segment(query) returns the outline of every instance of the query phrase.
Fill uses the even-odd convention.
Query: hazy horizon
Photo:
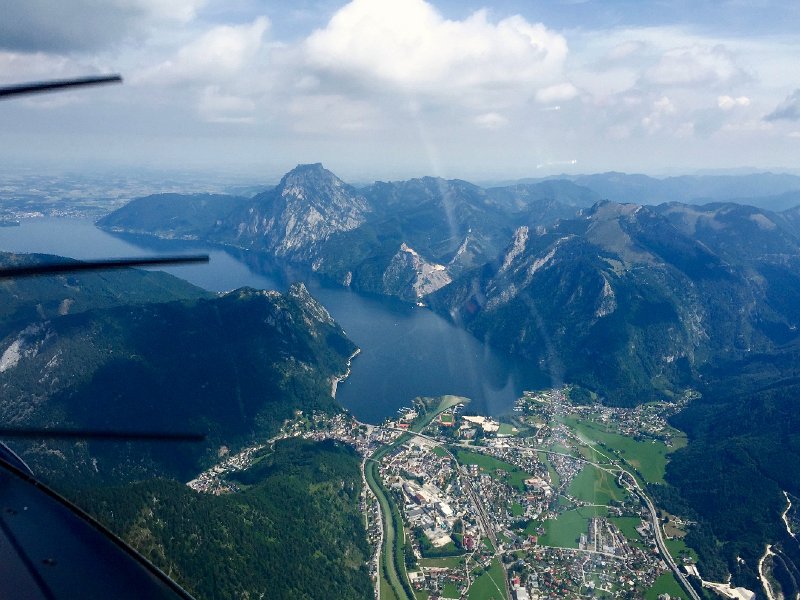
[[[187,192],[205,190],[202,184],[207,184],[209,193],[226,187],[247,187],[263,185],[268,186],[277,184],[283,176],[297,166],[322,162],[310,160],[297,163],[283,171],[269,170],[263,172],[229,169],[151,167],[147,166],[81,165],[67,165],[50,162],[22,165],[5,165],[0,180],[21,177],[42,178],[75,177],[90,180],[98,178],[116,178],[108,186],[115,185],[120,179],[136,182],[192,184]],[[475,177],[468,174],[442,175],[429,172],[408,173],[402,177],[379,173],[356,172],[349,176],[347,172],[341,172],[322,161],[323,166],[345,182],[357,187],[378,182],[402,181],[427,177],[439,177],[444,179],[466,181],[481,187],[509,184],[520,181],[567,179],[611,173],[620,173],[631,176],[641,175],[659,180],[675,177],[739,176],[766,174],[785,175],[800,177],[800,169],[759,169],[751,167],[734,167],[722,169],[706,169],[684,170],[666,168],[660,171],[641,172],[610,169],[605,171],[545,172],[534,172],[516,177],[491,176]]]
[[[0,84],[117,71],[125,77],[124,85],[24,98],[0,103],[1,158],[7,166],[57,165],[68,170],[142,168],[225,173],[275,179],[298,163],[319,161],[347,180],[402,179],[423,174],[480,181],[611,171],[663,175],[745,167],[760,171],[792,171],[800,161],[800,44],[795,33],[800,22],[800,6],[791,2],[659,2],[551,0],[535,4],[509,0],[463,4],[449,0],[404,0],[303,1],[292,5],[248,0],[175,0],[167,4],[144,0],[98,5],[87,0],[65,4],[49,0],[22,3],[0,0],[5,18],[0,25]]]

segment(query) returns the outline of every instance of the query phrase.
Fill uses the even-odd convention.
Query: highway
[[[627,475],[633,487],[637,494],[646,504],[650,513],[652,523],[657,546],[663,558],[681,585],[693,600],[701,600],[701,598],[691,585],[686,577],[680,570],[669,552],[663,539],[663,535],[655,506],[647,495],[641,488],[633,475],[622,468],[622,478]]]
[[[627,476],[630,480],[629,485],[646,505],[649,511],[657,547],[660,554],[680,584],[692,600],[702,600],[678,567],[665,544],[662,531],[655,506],[631,473],[618,464],[616,460],[598,450],[593,443],[587,444],[596,452],[607,458],[619,474],[620,482],[624,484]],[[610,474],[616,472],[607,466],[591,463]],[[587,445],[586,441],[576,437],[577,442]]]

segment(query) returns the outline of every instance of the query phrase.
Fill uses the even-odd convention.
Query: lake
[[[389,298],[362,294],[328,283],[311,273],[280,267],[264,256],[195,242],[164,240],[149,237],[106,233],[87,221],[49,218],[24,220],[19,227],[0,227],[0,251],[47,253],[86,259],[184,253],[207,253],[210,258],[209,264],[170,267],[162,269],[210,291],[227,291],[244,286],[285,291],[291,282],[302,280],[315,297],[322,302],[362,351],[353,362],[351,376],[338,386],[337,400],[360,420],[374,424],[392,416],[415,397],[452,394],[470,397],[478,411],[494,416],[508,413],[523,390],[551,386],[550,377],[493,349],[433,312]]]

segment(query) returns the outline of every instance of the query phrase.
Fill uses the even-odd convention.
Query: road
[[[610,469],[608,465],[595,464],[595,466],[609,473],[619,473],[620,482],[625,483],[627,475],[630,486],[645,504],[649,511],[657,547],[661,556],[671,570],[678,581],[692,600],[702,600],[691,585],[686,577],[675,562],[666,546],[655,506],[649,497],[640,486],[635,476],[620,465],[616,460],[597,449],[590,440],[583,440],[576,437],[579,442],[590,447],[596,452],[607,459],[615,469]]]
[[[595,449],[599,453],[609,460],[609,464],[600,464],[583,458],[539,448],[531,447],[533,451],[554,455],[560,455],[589,464],[612,474],[619,474],[620,482],[628,481],[631,488],[647,506],[652,524],[657,547],[661,556],[680,584],[692,600],[702,600],[674,560],[666,546],[655,506],[632,474],[617,463],[614,459]],[[466,477],[462,477],[462,485],[467,491],[476,509],[483,528],[492,542],[497,553],[499,549],[499,545],[493,528],[483,505]],[[413,431],[404,431],[410,435],[420,437],[441,445],[441,441],[433,437]],[[463,444],[456,445],[468,447],[475,452],[476,447]],[[463,475],[460,467],[459,474]],[[451,457],[456,458],[448,451]],[[585,440],[580,442],[586,444]]]
[[[693,600],[701,600],[700,597],[680,570],[668,550],[665,544],[662,531],[655,506],[647,495],[641,488],[633,475],[622,468],[622,474],[621,479],[624,479],[624,475],[627,475],[634,489],[639,497],[644,501],[649,510],[657,546],[663,558],[681,585]]]

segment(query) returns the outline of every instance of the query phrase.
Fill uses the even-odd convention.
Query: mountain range
[[[521,183],[537,183],[550,180],[570,181],[593,190],[604,198],[621,203],[657,204],[668,202],[679,202],[689,204],[703,204],[718,201],[734,202],[776,211],[788,209],[800,204],[800,176],[781,173],[763,173],[720,175],[687,175],[658,178],[640,174],[629,174],[617,172],[607,172],[587,175],[561,175],[546,179],[523,179]]]
[[[702,381],[704,369],[722,359],[741,359],[753,353],[776,352],[797,338],[798,313],[794,281],[800,274],[800,214],[797,207],[779,212],[725,201],[700,205],[671,201],[656,205],[603,200],[615,181],[629,195],[657,184],[679,196],[720,195],[735,188],[732,177],[675,178],[664,180],[609,174],[565,180],[546,180],[485,189],[464,181],[427,177],[396,182],[378,182],[356,190],[317,163],[295,167],[276,187],[250,198],[206,196],[151,196],[138,199],[98,221],[101,228],[173,237],[187,237],[266,253],[283,261],[308,268],[332,280],[361,291],[396,296],[406,301],[425,303],[498,348],[530,360],[557,379],[578,383],[602,394],[610,403],[629,404],[664,398]],[[800,178],[767,174],[747,177],[741,193],[760,182],[768,193],[784,191]]]
[[[776,552],[794,552],[780,519],[785,493],[800,497],[800,436],[796,418],[800,347],[800,178],[773,174],[655,179],[616,173],[524,182],[485,188],[462,181],[427,177],[398,182],[377,182],[356,190],[319,165],[298,165],[273,188],[252,198],[228,198],[218,205],[197,196],[140,198],[99,221],[100,227],[170,237],[189,237],[243,248],[310,269],[344,286],[425,304],[472,332],[475,336],[550,373],[552,380],[581,385],[611,404],[628,405],[675,398],[689,387],[702,394],[673,418],[673,424],[689,433],[689,445],[673,454],[665,475],[669,486],[650,486],[661,507],[696,521],[686,540],[700,555],[700,569],[709,579],[724,580],[730,572],[736,584],[758,590],[758,574],[752,568],[766,544],[778,542]],[[184,203],[191,208],[192,221],[176,219]]]
[[[137,199],[97,222],[106,229],[188,239],[200,239],[269,253],[282,260],[306,266],[331,279],[363,291],[397,296],[413,302],[449,283],[454,277],[497,256],[517,226],[526,225],[534,228],[571,215],[600,199],[591,191],[569,182],[550,182],[485,190],[468,182],[428,177],[399,182],[381,182],[359,189],[349,186],[319,164],[301,165],[285,175],[276,187],[248,199],[231,197],[156,195]]]

